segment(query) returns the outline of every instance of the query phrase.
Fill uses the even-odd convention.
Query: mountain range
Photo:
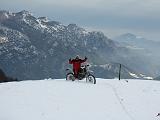
[[[96,76],[101,76],[105,78],[114,78],[118,76],[119,64],[123,64],[122,73],[123,78],[146,78],[146,76],[139,73],[143,73],[143,71],[139,72],[141,69],[136,70],[135,67],[140,65],[138,64],[143,64],[143,61],[137,62],[132,59],[137,57],[135,53],[131,54],[131,50],[124,46],[119,45],[114,41],[105,36],[102,32],[93,31],[89,32],[75,24],[70,24],[66,26],[59,22],[55,21],[50,21],[45,17],[39,17],[37,18],[27,11],[22,11],[17,13],[13,13],[8,11],[0,11],[0,67],[7,75],[16,77],[23,80],[28,79],[60,78],[65,77],[65,69],[68,67],[72,67],[68,63],[68,59],[73,58],[77,55],[80,55],[83,59],[84,55],[88,57],[88,61],[92,66],[91,68]]]
[[[127,33],[125,34],[124,34],[114,38],[112,39],[115,40],[120,46],[124,46],[126,47],[132,51],[132,53],[135,53],[138,57],[139,58],[143,59],[143,60],[145,64],[146,65],[142,67],[142,71],[145,71],[145,73],[155,77],[155,76],[159,76],[160,72],[160,65],[159,61],[160,57],[159,50],[160,52],[160,42],[158,41],[156,41],[150,40],[140,36],[137,36],[131,33]]]

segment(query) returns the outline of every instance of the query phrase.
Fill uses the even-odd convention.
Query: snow
[[[50,79],[41,80],[33,81],[29,81],[6,83],[1,83],[0,86],[0,120],[160,120],[160,116],[156,116],[160,111],[160,81],[140,80],[128,80],[128,83],[124,80],[119,81],[115,79],[116,80],[109,80],[97,78],[97,83],[96,85],[88,83],[84,81],[66,81],[63,79],[56,80]]]
[[[110,70],[112,67],[110,64],[103,64],[105,65],[100,65],[101,68],[102,66],[102,68]]]
[[[9,17],[7,13],[6,13],[4,13],[4,15],[6,18],[7,20]]]
[[[51,28],[55,30],[57,33],[58,30],[59,29],[53,26]]]
[[[153,77],[144,77],[147,79],[153,80]]]
[[[37,21],[39,26],[44,29],[48,28],[47,27],[47,26],[42,24],[41,22],[42,21],[38,19],[35,21]]]
[[[135,78],[139,78],[136,74],[129,72],[129,74]]]
[[[152,77],[141,74],[140,74],[144,79],[153,80],[155,78]]]
[[[89,32],[85,30],[84,30],[81,32],[85,35],[87,35]]]
[[[8,38],[6,37],[0,37],[0,43],[4,43],[8,42]]]

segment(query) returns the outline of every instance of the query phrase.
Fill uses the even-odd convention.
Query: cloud
[[[144,16],[148,17],[150,16],[154,17],[158,16],[158,15],[160,11],[160,1],[158,0],[16,0],[12,1],[8,0],[0,0],[1,2],[0,7],[7,7],[9,4],[9,7],[21,8],[22,5],[25,8],[34,8],[32,9],[40,8],[43,10],[48,8],[54,10],[54,8],[59,8],[60,11],[64,10],[64,13],[66,9],[67,9],[76,11],[81,9],[83,11],[84,8],[86,11],[86,13],[89,9],[91,15],[92,14],[94,13],[111,14],[117,16],[131,16],[140,17]]]

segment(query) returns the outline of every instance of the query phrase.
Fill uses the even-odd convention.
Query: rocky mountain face
[[[56,21],[49,21],[44,17],[35,18],[30,12],[26,11],[22,11],[17,13],[13,13],[6,11],[0,11],[0,58],[1,58],[0,62],[0,66],[8,75],[17,77],[19,79],[42,79],[51,77],[52,78],[60,78],[65,77],[65,69],[70,66],[68,64],[68,59],[76,56],[77,54],[83,57],[87,56],[90,63],[92,63],[94,70],[98,69],[99,70],[96,74],[101,77],[101,72],[104,69],[100,69],[99,66],[100,64],[105,64],[109,62],[115,62],[124,60],[124,56],[119,53],[127,52],[129,50],[126,48],[117,46],[113,41],[109,39],[101,32],[89,32],[84,29],[79,27],[75,24],[70,24],[66,26]],[[106,78],[115,78],[114,73],[115,75],[114,69],[106,71],[113,74],[112,77],[108,77],[109,74],[104,76]],[[112,63],[111,66],[115,66],[117,64]],[[132,77],[132,75],[129,75],[128,78]],[[97,64],[98,66],[93,66]]]

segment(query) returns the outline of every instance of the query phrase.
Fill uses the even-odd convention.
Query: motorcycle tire
[[[96,84],[96,77],[95,79],[94,75],[90,74],[87,76],[87,81],[91,83]]]
[[[74,81],[75,79],[74,74],[72,73],[68,73],[66,76],[66,80],[70,80]]]

